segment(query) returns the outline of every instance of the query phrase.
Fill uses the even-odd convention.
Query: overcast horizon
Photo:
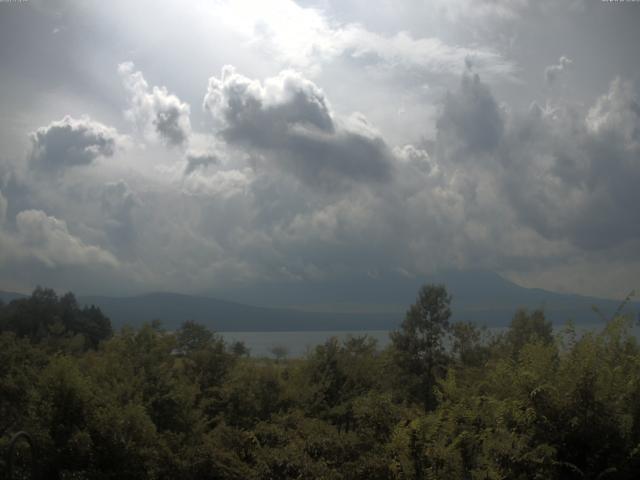
[[[457,0],[381,2],[319,0],[301,1],[115,1],[27,0],[0,4],[0,289],[25,292],[38,284],[85,294],[124,295],[161,290],[197,294],[265,285],[331,283],[362,277],[382,279],[421,277],[448,270],[483,270],[495,272],[523,286],[619,299],[640,286],[640,2]]]

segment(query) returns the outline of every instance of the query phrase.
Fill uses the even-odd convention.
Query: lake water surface
[[[366,331],[298,331],[276,332],[220,332],[226,342],[241,341],[249,348],[252,357],[272,357],[271,348],[278,346],[287,349],[288,357],[302,357],[309,351],[322,344],[332,337],[336,337],[341,341],[350,336],[362,336],[367,335],[377,341],[378,348],[382,349],[390,343],[388,330],[368,330]],[[578,335],[588,331],[599,331],[603,326],[602,322],[597,324],[576,325],[575,329]],[[498,333],[507,329],[505,327],[494,327],[486,329],[491,333]],[[635,337],[640,339],[640,327],[635,323],[633,330]],[[565,327],[556,325],[555,329],[558,333]]]
[[[252,357],[272,356],[270,349],[276,346],[285,347],[288,351],[288,357],[299,357],[304,356],[306,352],[324,343],[331,337],[336,337],[342,341],[350,335],[355,337],[367,335],[375,339],[379,348],[383,348],[389,344],[389,332],[384,330],[358,331],[354,332],[340,331],[300,331],[278,332],[220,332],[226,342],[241,341],[250,349],[250,353]]]

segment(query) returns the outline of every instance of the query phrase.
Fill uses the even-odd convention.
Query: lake
[[[226,342],[241,341],[250,349],[250,353],[252,357],[273,356],[269,350],[275,346],[285,347],[288,351],[288,357],[302,357],[308,351],[324,343],[331,337],[336,337],[340,340],[346,339],[349,335],[354,336],[368,335],[376,340],[379,348],[384,348],[390,341],[387,330],[374,330],[372,331],[299,331],[277,332],[220,332]]]
[[[336,337],[341,341],[350,336],[359,336],[368,335],[377,341],[378,348],[382,349],[390,343],[388,330],[368,330],[366,331],[296,331],[274,332],[219,332],[228,343],[235,341],[242,341],[250,350],[251,357],[272,357],[271,349],[276,346],[286,348],[288,352],[288,357],[302,357],[309,351],[322,344],[332,337]],[[589,331],[602,329],[603,323],[593,324],[575,325],[576,331],[579,334]],[[492,327],[487,330],[492,333],[498,333],[504,330],[508,327]],[[640,328],[637,322],[632,329],[636,338],[640,338]],[[555,326],[555,331],[561,331],[565,326]]]

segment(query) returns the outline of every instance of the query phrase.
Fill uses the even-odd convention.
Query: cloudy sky
[[[37,284],[84,293],[121,294],[160,290],[201,293],[277,283],[301,284],[367,277],[419,276],[450,269],[481,269],[495,271],[523,285],[618,298],[640,284],[640,2],[513,0],[352,1],[340,0],[207,1],[203,0],[77,1],[0,1],[0,289],[27,291]]]

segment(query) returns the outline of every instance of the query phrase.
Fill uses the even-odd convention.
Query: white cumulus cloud
[[[86,244],[69,232],[66,222],[48,215],[40,210],[27,210],[19,213],[16,217],[16,228],[19,241],[28,254],[37,258],[49,267],[54,267],[62,265],[105,265],[113,267],[118,266],[118,260],[110,253],[97,246]]]
[[[136,123],[146,135],[159,137],[165,144],[172,146],[180,146],[186,144],[191,133],[190,114],[190,108],[188,104],[180,100],[176,95],[170,94],[166,88],[156,86],[150,87],[141,72],[136,70],[133,62],[123,62],[118,67],[118,72],[130,96],[130,107],[125,114]]]

